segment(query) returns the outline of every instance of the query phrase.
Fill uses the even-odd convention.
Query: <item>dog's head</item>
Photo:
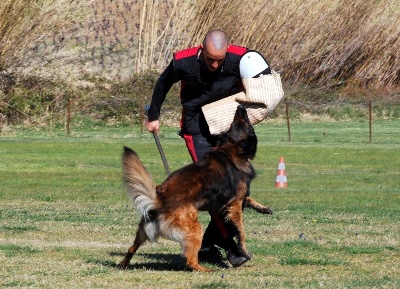
[[[257,145],[257,138],[253,128],[248,117],[246,109],[243,105],[239,105],[236,111],[233,122],[232,122],[229,130],[221,136],[220,140],[222,144],[229,142],[233,143],[239,146],[242,150],[241,154],[246,158],[253,159],[256,153]]]

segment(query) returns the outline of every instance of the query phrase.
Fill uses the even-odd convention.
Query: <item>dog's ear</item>
[[[249,136],[249,137],[239,142],[238,145],[243,149],[243,153],[246,158],[252,159],[255,157],[257,149],[257,145],[258,141],[256,135],[252,135],[254,136]]]
[[[229,138],[228,134],[227,133],[223,133],[219,135],[216,138],[216,146],[220,146],[228,142]]]

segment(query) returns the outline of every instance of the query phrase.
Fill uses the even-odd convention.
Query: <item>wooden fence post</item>
[[[143,132],[143,126],[145,119],[145,114],[146,112],[144,110],[144,106],[142,97],[140,97],[139,106],[139,115],[140,131],[142,136]]]
[[[370,99],[369,104],[369,142],[372,143],[372,102]]]
[[[66,132],[67,136],[70,136],[70,129],[71,113],[71,99],[69,96],[68,100],[67,109],[67,115]]]
[[[286,114],[287,120],[288,136],[288,140],[291,141],[290,123],[289,111],[289,107],[287,99],[285,100],[286,106]]]
[[[4,118],[4,116],[1,112],[0,115],[0,135],[2,132]]]

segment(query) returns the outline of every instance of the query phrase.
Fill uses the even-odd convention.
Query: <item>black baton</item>
[[[160,142],[156,131],[154,129],[152,132],[154,138],[159,152],[162,159],[165,171],[168,177],[169,174],[170,175],[171,172],[169,167],[164,153]],[[145,107],[146,117],[148,113],[149,108],[150,110],[150,105],[146,105]]]

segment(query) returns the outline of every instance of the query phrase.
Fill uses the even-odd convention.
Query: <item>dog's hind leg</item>
[[[120,263],[117,267],[121,269],[126,269],[128,266],[133,256],[141,245],[146,241],[149,240],[144,227],[145,226],[145,222],[144,218],[142,218],[137,231],[135,239],[132,246],[129,248],[127,253],[124,258]]]
[[[204,272],[208,272],[212,270],[199,264],[198,258],[198,254],[201,247],[202,237],[202,228],[200,223],[197,222],[193,224],[191,231],[187,233],[184,240],[183,249],[183,254],[187,259],[186,266],[191,269],[197,271]]]
[[[196,208],[192,207],[186,207],[178,210],[172,215],[168,216],[167,222],[171,224],[172,227],[169,228],[169,234],[166,238],[176,241],[180,243],[182,248],[183,254],[186,258],[186,266],[190,269],[195,271],[208,272],[212,270],[199,264],[198,258],[198,254],[201,246],[203,233],[202,226],[198,220],[198,212]]]

